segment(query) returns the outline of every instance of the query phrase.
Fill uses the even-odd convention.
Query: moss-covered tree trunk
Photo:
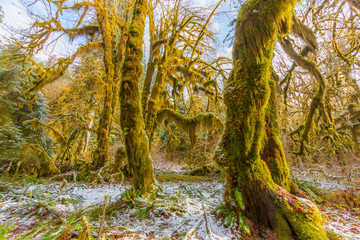
[[[166,76],[167,72],[165,68],[165,67],[167,63],[167,51],[166,49],[160,65],[158,68],[158,70],[155,82],[150,95],[150,98],[147,105],[146,126],[146,131],[149,138],[149,144],[151,145],[153,134],[153,133],[155,129],[157,114],[160,108],[160,96],[161,92],[164,88],[166,83]]]
[[[282,145],[279,135],[280,133],[277,112],[277,107],[276,88],[276,84],[273,80],[270,83],[270,90],[271,92],[269,102],[266,111],[265,122],[266,120],[266,136],[264,144],[264,148],[261,154],[261,159],[264,160],[270,171],[273,181],[280,186],[293,193],[297,192],[296,186],[289,176],[289,171]]]
[[[358,151],[360,150],[360,146],[359,146],[357,130],[358,126],[358,120],[356,116],[356,111],[355,104],[352,103],[348,105],[348,112],[350,117],[350,121],[353,125],[349,128],[351,128],[351,133],[352,139],[354,143],[354,148],[357,152]]]
[[[95,0],[95,4],[97,11],[97,19],[99,23],[99,27],[101,34],[104,46],[104,63],[105,71],[106,75],[104,80],[105,84],[105,93],[103,105],[103,109],[100,116],[99,124],[97,134],[97,147],[93,155],[93,161],[95,168],[99,168],[105,165],[107,161],[108,157],[109,145],[109,133],[113,115],[112,106],[114,95],[113,89],[114,87],[114,74],[115,76],[114,66],[112,60],[112,51],[113,49],[111,32],[112,33],[111,27],[108,18],[108,3],[107,1]]]
[[[156,59],[157,59],[160,52],[160,48],[158,47],[155,48],[154,46],[156,38],[155,33],[156,35],[156,28],[154,19],[153,12],[152,0],[150,0],[149,3],[148,15],[149,19],[149,24],[150,46],[150,53],[145,76],[142,92],[142,108],[144,113],[144,117],[146,117],[146,114],[147,104],[151,89],[151,85],[154,73],[157,68],[157,66]]]
[[[239,212],[244,210],[246,216],[258,223],[276,230],[280,239],[328,239],[327,235],[321,226],[322,222],[321,214],[315,205],[309,201],[302,199],[290,194],[275,183],[265,162],[261,159],[260,155],[266,133],[265,121],[266,111],[270,96],[270,90],[269,83],[271,62],[273,54],[273,48],[277,39],[277,35],[284,35],[290,32],[292,9],[296,4],[297,0],[248,0],[242,7],[239,14],[237,23],[233,56],[234,71],[226,83],[224,95],[224,100],[227,108],[226,113],[226,128],[215,158],[226,174],[226,191],[227,201],[234,204]]]
[[[135,3],[133,18],[129,27],[127,44],[120,88],[121,126],[125,136],[125,146],[130,170],[133,177],[132,183],[134,191],[138,191],[145,196],[152,192],[155,186],[155,181],[153,172],[152,161],[149,152],[149,144],[144,125],[141,103],[141,96],[139,86],[139,80],[142,74],[142,67],[141,62],[143,55],[143,41],[145,21],[147,9],[147,0],[139,0]]]
[[[93,162],[96,169],[100,168],[100,167],[104,166],[108,159],[109,151],[109,134],[112,120],[113,116],[112,111],[113,96],[114,98],[112,85],[107,85],[105,88],[105,94],[104,98],[103,109],[100,116],[99,124],[97,132],[97,147],[93,155]]]

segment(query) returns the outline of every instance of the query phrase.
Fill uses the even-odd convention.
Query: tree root
[[[283,188],[279,188],[275,195],[273,195],[274,202],[276,223],[274,228],[277,232],[280,239],[291,239],[294,237],[301,240],[309,240],[313,239],[316,240],[329,239],[329,238],[325,230],[322,228],[323,220],[320,212],[314,203],[306,199],[297,197],[289,193]]]

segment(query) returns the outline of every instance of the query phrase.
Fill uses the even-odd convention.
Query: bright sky
[[[9,41],[11,37],[16,36],[12,30],[15,30],[20,33],[31,26],[33,20],[28,16],[25,9],[19,0],[0,0],[0,5],[4,13],[4,17],[3,22],[0,26],[0,42],[4,43]],[[231,49],[229,46],[230,42],[223,43],[224,39],[231,29],[228,25],[235,16],[238,9],[234,9],[234,4],[231,5],[228,1],[222,3],[218,10],[216,15],[212,18],[212,23],[218,33],[217,36],[219,47],[218,55],[221,55],[231,57]],[[76,49],[76,45],[72,45],[65,39],[63,39],[50,49],[44,49],[36,56],[45,61],[49,55],[54,54],[58,56],[69,56]],[[187,0],[190,6],[196,7],[208,7],[212,10],[220,0]],[[148,49],[148,44],[145,44],[145,49]],[[144,38],[148,40],[148,37]]]

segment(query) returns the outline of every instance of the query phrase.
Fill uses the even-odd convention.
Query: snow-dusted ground
[[[135,236],[129,234],[136,231],[138,239],[162,239],[166,238],[177,239],[223,239],[221,240],[232,239],[235,237],[228,228],[224,227],[222,222],[216,220],[212,212],[216,206],[220,205],[222,198],[222,194],[223,184],[217,183],[185,183],[183,184],[170,184],[162,185],[162,195],[170,198],[169,200],[164,201],[165,205],[154,210],[147,219],[141,221],[137,218],[134,218],[137,209],[133,209],[127,212],[119,218],[114,220],[111,226],[118,226],[118,230],[113,230],[110,234],[115,236],[120,234],[129,235],[129,240]],[[181,216],[175,213],[171,214],[171,212],[166,204],[175,204],[182,213]],[[178,200],[171,202],[171,195]],[[163,202],[159,201],[160,205]]]
[[[291,169],[292,175],[300,182],[304,181],[310,183],[318,188],[323,190],[351,192],[355,194],[360,194],[359,190],[359,186],[357,186],[355,182],[359,182],[359,176],[357,172],[359,165],[349,166],[332,166],[330,169],[323,166],[316,166],[316,165],[311,168],[306,170],[300,170],[295,168]],[[352,239],[356,240],[360,239],[360,214],[359,209],[346,209],[348,208],[337,209],[333,207],[327,207],[322,209],[322,212],[327,215],[327,219],[324,228],[337,234],[338,234],[340,239]]]
[[[324,209],[324,211],[327,215],[329,219],[327,222],[328,224],[326,228],[337,234],[339,234],[342,239],[360,239],[360,217],[359,215],[357,216],[347,210],[340,210],[332,208],[327,208],[329,209]]]
[[[291,173],[297,180],[302,181],[306,181],[311,182],[320,189],[327,190],[337,191],[338,190],[353,190],[355,182],[360,180],[360,176],[358,173],[359,165],[349,166],[334,166],[330,168],[327,168],[323,166],[315,165],[309,169],[303,170],[296,168],[291,168]]]
[[[213,210],[221,204],[224,184],[217,182],[209,183],[172,183],[160,185],[161,189],[159,197],[152,202],[140,201],[135,203],[135,208],[122,209],[105,222],[104,235],[118,239],[202,239],[217,240],[238,239],[240,235],[235,235],[231,229],[225,227],[223,223],[215,218]],[[110,195],[109,202],[114,203],[129,186],[121,186],[114,184],[94,185],[69,183],[61,189],[61,183],[17,188],[17,193],[7,193],[9,197],[0,196],[0,225],[10,220],[18,222],[17,232],[25,231],[35,224],[37,220],[34,216],[26,218],[18,217],[12,220],[12,215],[16,209],[29,203],[28,195],[32,192],[33,198],[40,197],[47,200],[47,204],[60,214],[67,216],[76,208],[84,208],[95,205],[101,208],[105,195]],[[359,215],[345,209],[340,210],[331,208],[327,208],[322,211],[327,214],[328,218],[325,228],[334,232],[344,239],[360,239],[360,222]],[[92,222],[93,228],[97,229],[99,221]],[[145,210],[144,220],[140,220],[141,211]],[[321,185],[327,190],[327,185]],[[314,177],[306,179],[317,179]]]

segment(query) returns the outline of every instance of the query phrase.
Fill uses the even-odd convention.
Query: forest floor
[[[101,239],[239,239],[242,235],[246,239],[276,239],[276,234],[266,229],[258,229],[250,224],[252,231],[256,232],[257,237],[249,237],[237,230],[237,225],[234,212],[228,211],[221,207],[224,185],[219,176],[189,176],[183,171],[157,170],[157,177],[160,189],[158,197],[152,201],[138,198],[134,199],[124,194],[129,187],[129,182],[119,183],[91,184],[76,182],[65,183],[30,177],[14,180],[0,180],[0,239],[62,239],[77,238],[84,228],[84,224],[80,220],[80,216],[86,216],[90,224],[91,233],[95,239],[98,233],[103,212],[103,207],[105,196],[109,197]],[[317,166],[307,170],[291,169],[294,178],[298,181],[309,197],[316,201],[324,216],[324,227],[339,239],[360,239],[359,179],[354,179],[345,168],[334,169],[330,171],[324,167]]]

